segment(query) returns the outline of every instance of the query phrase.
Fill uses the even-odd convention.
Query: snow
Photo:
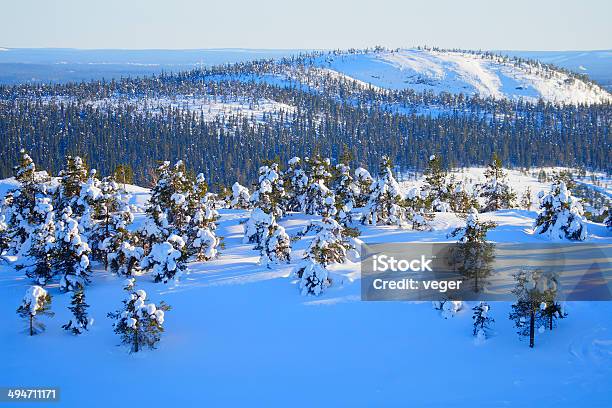
[[[272,270],[258,264],[260,253],[242,239],[249,210],[220,210],[219,236],[224,237],[225,247],[214,260],[189,264],[190,273],[176,287],[152,282],[151,273],[135,277],[143,293],[143,307],[152,310],[144,299],[164,300],[172,306],[171,317],[164,324],[165,331],[157,350],[129,354],[114,333],[106,314],[121,307],[125,286],[132,287],[134,279],[126,279],[104,272],[100,265],[93,264],[92,283],[86,287],[90,316],[98,322],[83,336],[68,336],[60,325],[71,317],[69,309],[70,295],[61,293],[55,284],[47,287],[56,317],[40,319],[47,324],[47,331],[31,338],[22,332],[23,323],[14,312],[30,282],[9,263],[0,264],[0,312],[3,317],[0,333],[3,367],[0,371],[0,384],[61,387],[61,406],[80,407],[86,398],[88,407],[163,405],[238,406],[252,405],[331,406],[553,406],[557,407],[608,406],[612,381],[612,302],[568,302],[568,315],[553,332],[536,333],[536,349],[519,340],[509,316],[510,303],[492,302],[487,314],[496,319],[491,337],[477,342],[472,337],[472,305],[448,303],[449,319],[440,318],[429,302],[360,302],[360,264],[352,261],[328,267],[333,283],[317,297],[300,295],[299,282],[291,274],[311,242],[307,236],[293,244],[292,263],[273,265]],[[448,232],[466,222],[452,213],[438,213],[432,223],[432,231],[412,231],[390,226],[360,226],[362,242],[445,242]],[[530,231],[537,212],[530,210],[509,209],[479,215],[480,219],[500,224],[487,237],[495,242],[547,242]],[[137,388],[127,392],[113,392],[126,387],[125,373],[143,372],[163,379],[163,386]],[[551,187],[548,183],[540,183],[533,177],[512,169],[509,173],[510,184],[520,193],[529,185],[534,195]],[[293,237],[309,222],[321,218],[293,212],[277,222]],[[322,376],[329,381],[311,398],[296,397],[296,384],[306,384]],[[612,236],[602,225],[589,222],[589,239],[612,244]],[[483,169],[461,169],[455,173],[471,183],[482,177]],[[453,369],[453,381],[441,381],[439,373]],[[403,192],[422,181],[401,181]],[[78,364],[66,364],[66,353],[78,357]],[[28,363],[36,355],[36,377]],[[164,313],[156,308],[156,320],[164,322]],[[144,213],[138,212],[135,217],[141,222]]]
[[[582,103],[599,103],[612,101],[612,95],[599,86],[589,84],[581,80],[573,80],[564,72],[554,71],[548,79],[546,72],[526,66],[516,66],[499,58],[489,59],[475,53],[410,49],[402,49],[398,51],[386,51],[364,54],[344,54],[337,56],[320,58],[318,64],[345,77],[380,88],[393,90],[412,89],[420,92],[423,91],[475,94],[485,97],[505,98],[515,100],[522,99],[535,102],[540,98],[550,102],[575,104]]]

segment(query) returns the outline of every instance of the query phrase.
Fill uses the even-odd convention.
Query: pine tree
[[[71,206],[65,206],[62,212],[61,218],[56,225],[56,244],[53,263],[56,267],[57,272],[61,274],[60,289],[66,291],[73,291],[79,284],[83,285],[89,282],[89,271],[90,265],[89,256],[91,251],[88,244],[81,235],[77,221],[73,217]]]
[[[532,197],[531,188],[527,187],[521,198],[521,205],[524,209],[529,210],[531,209],[532,203]]]
[[[290,263],[291,245],[291,241],[289,236],[283,227],[273,222],[273,224],[269,226],[269,230],[262,245],[260,261],[260,264],[269,268],[271,264],[278,264],[282,262]]]
[[[23,258],[17,263],[16,268],[19,270],[23,269],[28,277],[35,280],[38,284],[43,286],[49,282],[53,277],[53,260],[56,252],[55,221],[55,213],[49,197],[37,198],[37,203],[33,210],[33,221],[35,225],[31,233],[30,240],[31,244],[28,249]]]
[[[544,323],[548,329],[552,331],[554,327],[556,320],[566,318],[568,315],[560,303],[556,302],[552,295],[557,293],[552,291],[551,295],[547,301],[540,305],[540,312],[542,323]]]
[[[20,317],[27,320],[29,335],[32,336],[45,330],[45,326],[43,323],[36,321],[36,316],[52,316],[55,314],[50,311],[51,302],[52,300],[50,295],[41,286],[31,286],[26,292],[21,305],[18,307],[17,312]]]
[[[84,207],[78,203],[80,197],[82,186],[88,179],[89,170],[86,164],[82,158],[78,156],[67,156],[64,168],[59,172],[60,184],[57,190],[56,201],[54,206],[57,211],[63,211],[65,207],[70,206],[76,217],[83,215]]]
[[[305,210],[306,191],[308,186],[308,178],[305,171],[302,167],[300,158],[294,157],[289,160],[287,169],[283,175],[283,180],[286,193],[286,207],[287,211],[293,211],[300,212]]]
[[[35,220],[34,208],[37,203],[37,198],[41,198],[47,195],[47,185],[50,180],[46,172],[37,172],[34,162],[25,150],[21,150],[19,164],[14,167],[14,176],[19,185],[16,189],[9,191],[4,201],[5,207],[5,216],[7,227],[7,234],[10,241],[9,245],[15,253],[19,253],[22,249],[26,252],[29,248],[28,239],[30,236]]]
[[[430,155],[427,168],[425,172],[425,183],[423,188],[428,194],[427,201],[428,207],[437,212],[446,212],[451,207],[448,203],[449,197],[449,189],[446,182],[446,173],[443,169],[441,159],[435,155]]]
[[[140,269],[140,262],[144,256],[144,249],[138,245],[138,235],[127,232],[116,236],[117,240],[115,241],[120,244],[113,252],[108,253],[108,260],[111,271],[116,274],[124,276],[132,276],[134,272]]]
[[[423,231],[431,229],[430,221],[433,219],[433,215],[426,212],[426,194],[417,188],[412,188],[407,192],[404,202],[404,206],[407,212],[407,218],[410,222],[413,230]]]
[[[357,208],[366,206],[369,200],[371,191],[372,184],[374,183],[374,179],[366,169],[362,167],[360,167],[355,170],[355,183],[359,194],[355,198]]]
[[[608,208],[608,214],[604,221],[604,223],[607,227],[608,229],[612,229],[612,209]]]
[[[395,179],[391,169],[392,165],[390,159],[384,155],[381,161],[379,174],[377,180],[372,184],[370,197],[362,216],[361,224],[382,225],[392,225],[403,226],[407,218],[406,209],[402,206],[403,200],[403,196],[399,185]]]
[[[549,193],[545,195],[540,191],[540,212],[534,224],[535,233],[540,234],[544,234],[554,240],[560,239],[579,240],[585,240],[587,237],[587,230],[586,221],[583,216],[583,211],[580,202],[571,195],[564,182],[557,184],[553,184]]]
[[[154,244],[149,254],[141,261],[140,266],[146,270],[152,270],[155,282],[161,282],[166,283],[172,279],[177,280],[187,271],[186,262],[188,256],[184,240],[178,235],[173,234],[164,242]]]
[[[516,197],[516,195],[511,189],[507,181],[507,176],[502,166],[500,158],[494,153],[492,160],[485,171],[486,183],[480,186],[480,195],[486,199],[486,203],[483,212],[489,212],[501,209],[511,208]]]
[[[452,179],[449,183],[450,195],[449,201],[451,210],[456,213],[467,213],[472,208],[479,209],[479,204],[476,196],[477,192],[471,192],[467,190],[462,182],[455,183]]]
[[[232,196],[230,204],[231,208],[238,209],[250,209],[250,194],[248,189],[236,182],[232,186]]]
[[[332,191],[335,197],[335,205],[338,211],[337,219],[342,225],[347,226],[353,222],[352,211],[356,203],[355,198],[358,194],[357,188],[353,181],[353,179],[348,164],[340,163],[334,167],[334,178],[332,182]]]
[[[165,320],[165,313],[171,308],[162,301],[159,305],[152,303],[145,304],[147,297],[145,290],[134,290],[134,279],[127,279],[124,289],[127,293],[127,297],[123,302],[123,309],[110,314],[109,312],[108,317],[117,321],[113,325],[115,333],[119,335],[122,343],[130,346],[131,352],[138,352],[147,347],[153,350],[161,338],[161,336],[164,331],[163,325]]]
[[[262,210],[262,211],[275,217],[282,217],[284,214],[283,202],[286,196],[279,168],[277,163],[272,163],[268,166],[263,166],[259,168],[259,173],[258,184],[255,191],[251,196],[251,202],[253,206]]]
[[[194,203],[193,214],[190,221],[187,250],[190,256],[195,255],[196,260],[201,261],[206,261],[217,257],[217,248],[220,243],[219,238],[215,235],[216,225],[215,221],[219,218],[218,212],[214,208],[214,196],[210,193],[208,193]]]
[[[6,221],[6,218],[3,212],[4,211],[0,211],[0,260],[4,260],[4,255],[9,248],[11,240],[10,238],[8,225]]]
[[[521,337],[529,337],[529,345],[532,349],[535,344],[535,328],[536,324],[541,318],[541,306],[547,299],[554,298],[554,292],[556,289],[554,282],[546,278],[541,270],[528,270],[522,269],[515,275],[516,285],[513,292],[517,298],[516,303],[512,305],[512,311],[508,317],[514,321],[517,332]]]
[[[318,154],[311,158],[306,158],[307,169],[306,173],[308,181],[308,185],[305,193],[303,210],[307,214],[320,214],[322,208],[324,204],[325,197],[329,195],[331,192],[327,185],[331,180],[332,175],[330,171],[330,160],[321,158]]]
[[[243,243],[252,243],[256,244],[255,249],[262,249],[263,242],[267,239],[269,232],[270,226],[276,222],[275,217],[270,214],[265,213],[261,208],[254,208],[251,212],[249,219],[245,222],[245,234],[243,239]]]
[[[479,339],[483,340],[488,337],[491,326],[494,322],[494,319],[489,316],[490,307],[488,303],[480,301],[479,304],[472,308],[474,312],[473,317],[473,336],[475,336]]]
[[[72,293],[71,305],[68,309],[72,312],[73,316],[68,323],[67,323],[61,327],[75,335],[81,334],[84,330],[88,330],[88,326],[90,325],[90,320],[87,314],[87,309],[90,306],[86,303],[84,290],[82,285],[77,285],[76,290]]]

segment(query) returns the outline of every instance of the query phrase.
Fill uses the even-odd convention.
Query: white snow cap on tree
[[[34,317],[40,309],[44,306],[46,295],[47,297],[47,291],[40,286],[34,285],[27,289],[26,293],[23,298],[22,303],[23,307],[29,310],[29,314]]]
[[[232,195],[231,206],[232,208],[245,209],[249,208],[250,204],[250,199],[251,197],[248,189],[237,182],[232,185]]]
[[[149,255],[144,258],[141,264],[142,268],[152,268],[154,278],[156,282],[162,282],[166,283],[170,279],[178,279],[185,270],[183,261],[184,255],[182,250],[185,246],[185,242],[180,236],[173,234],[164,242],[154,244]]]
[[[569,239],[570,240],[585,240],[587,237],[587,227],[583,212],[582,206],[579,201],[573,197],[564,182],[561,182],[552,186],[550,191],[547,195],[540,191],[540,212],[534,224],[535,233],[547,235],[550,239],[555,240]]]
[[[255,243],[257,248],[259,248],[261,244],[265,239],[268,234],[268,228],[274,223],[274,218],[271,214],[265,213],[261,208],[255,208],[251,211],[251,215],[245,225],[245,234],[243,239],[243,243]]]
[[[330,286],[330,283],[328,271],[320,264],[309,258],[305,258],[301,263],[300,266],[302,273],[300,280],[299,287],[302,295],[306,295],[311,294],[317,296],[321,294],[325,289]]]
[[[291,251],[291,243],[290,238],[283,227],[275,223],[270,227],[270,231],[263,243],[261,252],[260,265],[267,266],[274,263],[289,262]]]

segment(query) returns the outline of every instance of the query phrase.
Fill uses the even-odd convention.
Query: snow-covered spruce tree
[[[488,303],[480,301],[479,304],[472,308],[474,312],[472,317],[473,321],[473,336],[477,337],[479,340],[483,340],[488,337],[491,326],[494,322],[493,318],[489,316],[490,307]]]
[[[411,224],[413,230],[423,231],[431,229],[430,221],[433,219],[433,215],[426,212],[426,194],[417,188],[412,188],[407,192],[404,202],[407,213],[407,217]]]
[[[465,226],[457,228],[451,232],[450,236],[458,238],[458,245],[454,249],[454,261],[457,266],[458,271],[468,280],[472,280],[474,292],[480,292],[487,284],[487,279],[492,272],[492,263],[494,259],[494,245],[487,242],[486,237],[488,231],[497,225],[492,222],[483,222],[478,219],[478,212],[473,207],[468,214]]]
[[[144,290],[134,290],[134,278],[126,280],[124,289],[127,293],[127,297],[123,302],[123,309],[110,314],[109,312],[108,317],[117,321],[113,325],[115,333],[119,335],[123,344],[130,346],[131,352],[138,352],[146,347],[154,350],[156,345],[161,339],[161,335],[164,331],[163,325],[165,320],[165,313],[171,308],[162,301],[159,305],[152,303],[146,304],[147,295]]]
[[[556,320],[566,318],[568,314],[560,303],[556,302],[553,295],[556,295],[556,291],[551,290],[547,300],[540,305],[540,319],[542,324],[547,328],[552,331],[555,326]]]
[[[42,332],[45,328],[44,324],[36,320],[36,316],[53,316],[54,314],[50,309],[52,299],[46,290],[39,286],[31,286],[26,292],[21,304],[17,310],[17,314],[22,318],[27,320],[29,335],[32,336]]]
[[[607,227],[608,229],[612,229],[612,209],[610,208],[608,208],[608,214],[604,221],[604,223]]]
[[[15,179],[19,184],[17,188],[8,192],[4,200],[4,207],[5,221],[7,225],[7,236],[10,241],[9,245],[13,253],[19,253],[22,249],[27,250],[28,244],[26,248],[22,248],[28,239],[35,222],[34,208],[37,203],[37,199],[47,195],[47,185],[50,179],[46,172],[37,172],[34,162],[25,150],[21,150],[19,164],[14,167],[13,171]]]
[[[82,216],[85,209],[79,202],[78,204],[83,184],[87,182],[89,173],[87,165],[81,157],[77,156],[67,156],[64,168],[59,172],[60,184],[56,191],[55,204],[56,211],[63,211],[65,207],[70,206],[76,218]]]
[[[477,197],[477,192],[466,188],[465,183],[461,182],[455,182],[452,177],[448,184],[449,192],[449,202],[451,210],[456,213],[467,213],[472,208],[478,209],[479,205]]]
[[[95,228],[98,221],[98,216],[101,211],[100,201],[102,200],[101,183],[97,176],[97,171],[93,168],[89,173],[89,177],[85,182],[81,184],[79,195],[75,203],[71,204],[74,212],[79,215],[78,219],[80,227],[84,234],[88,239],[91,238],[92,232]],[[94,251],[97,242],[90,241],[94,246]],[[76,207],[78,210],[74,211]]]
[[[251,202],[253,206],[262,210],[262,211],[275,217],[282,217],[285,211],[283,204],[286,196],[278,164],[276,163],[270,163],[259,168],[259,172],[258,183],[255,190],[251,196]]]
[[[73,316],[62,328],[70,332],[75,335],[79,335],[90,326],[91,321],[87,313],[87,309],[89,306],[86,302],[84,289],[82,285],[77,285],[76,290],[72,293],[71,306],[67,308],[71,311]]]
[[[356,204],[355,198],[358,194],[357,188],[353,181],[349,165],[345,163],[335,165],[333,173],[334,177],[332,181],[332,190],[336,200],[335,205],[338,211],[337,218],[340,223],[345,226],[350,225],[353,221],[352,211]]]
[[[585,240],[587,237],[587,230],[586,221],[583,215],[582,207],[579,201],[571,195],[564,182],[559,182],[561,183],[552,185],[550,192],[545,195],[540,191],[540,212],[534,224],[535,233],[547,235],[551,239],[556,240],[560,239],[579,240]]]
[[[245,234],[243,240],[244,243],[251,243],[255,244],[255,249],[262,249],[263,242],[265,241],[268,236],[270,227],[272,225],[276,222],[274,216],[265,212],[259,208],[254,208],[251,212],[249,219],[245,222]]]
[[[17,262],[16,268],[19,270],[23,269],[28,277],[35,280],[40,285],[45,285],[53,278],[53,260],[56,255],[55,216],[50,197],[39,197],[32,213],[32,218],[35,225],[31,231],[29,247],[22,259]]]
[[[321,158],[318,154],[313,157],[306,159],[308,184],[305,195],[304,202],[304,212],[307,214],[320,214],[322,208],[324,204],[325,197],[330,194],[330,189],[328,188],[328,184],[331,180],[332,175],[330,171],[330,160]]]
[[[248,189],[237,182],[232,185],[232,196],[230,204],[231,208],[238,209],[250,209],[250,194]]]
[[[532,205],[532,196],[531,189],[532,188],[528,187],[527,188],[521,197],[521,206],[523,209],[530,210]]]
[[[6,221],[6,218],[3,212],[4,211],[0,211],[0,260],[4,259],[5,252],[9,249],[9,245],[11,241],[9,233],[8,225]]]
[[[187,271],[186,263],[188,255],[184,240],[180,236],[173,234],[167,238],[164,242],[154,244],[149,254],[140,261],[140,266],[146,270],[152,270],[155,282],[161,282],[166,283],[171,279],[177,280]]]
[[[286,192],[286,207],[287,211],[294,211],[299,212],[304,211],[305,206],[306,192],[308,185],[308,178],[305,171],[302,167],[300,157],[294,157],[289,160],[287,169],[283,175],[283,179]]]
[[[512,306],[512,311],[509,316],[510,320],[513,320],[517,329],[517,334],[522,337],[529,337],[529,347],[533,348],[535,344],[535,328],[537,322],[541,320],[542,304],[546,304],[547,299],[554,299],[557,285],[554,281],[549,279],[539,270],[530,270],[522,269],[515,275],[516,287],[512,290],[518,300]]]
[[[358,193],[355,198],[357,208],[358,207],[364,207],[368,203],[370,196],[372,184],[374,183],[374,180],[370,173],[366,169],[362,167],[358,167],[355,171],[355,183]]]
[[[430,155],[427,168],[425,171],[425,183],[422,189],[427,192],[427,208],[437,212],[445,212],[450,209],[449,200],[449,189],[446,180],[446,173],[443,169],[440,157],[434,155]]]
[[[134,272],[140,268],[140,262],[144,256],[144,251],[142,247],[138,245],[138,235],[127,232],[124,234],[122,233],[116,236],[119,246],[112,252],[108,254],[109,265],[112,272],[119,275],[128,276],[132,276]]]
[[[188,239],[187,244],[187,251],[190,256],[195,256],[196,260],[201,261],[206,261],[217,257],[217,249],[220,243],[219,238],[215,235],[216,225],[216,221],[219,217],[218,211],[214,209],[214,196],[210,193],[208,193],[194,203],[193,214],[191,218],[187,235]]]
[[[392,165],[391,161],[387,156],[383,156],[380,166],[379,174],[377,180],[372,184],[371,189],[370,197],[362,216],[361,224],[382,225],[391,225],[404,226],[407,218],[406,210],[403,206],[403,197],[399,185],[395,179],[391,169]]]
[[[487,212],[510,208],[514,205],[516,195],[509,186],[506,173],[503,169],[501,159],[494,153],[492,160],[485,171],[486,182],[479,187],[481,197],[485,198],[486,203],[482,211]]]
[[[464,305],[463,301],[452,300],[446,299],[448,300],[434,301],[432,302],[433,308],[440,311],[440,315],[445,319],[451,318],[455,316],[459,311],[463,309]]]
[[[56,223],[56,243],[53,262],[58,273],[62,275],[60,283],[60,289],[64,291],[71,291],[76,289],[77,285],[84,285],[89,282],[89,273],[90,265],[89,256],[91,251],[88,244],[84,239],[81,234],[78,223],[73,217],[71,206],[67,206],[63,209],[60,220]]]
[[[291,241],[289,236],[283,227],[275,223],[269,226],[269,230],[262,244],[260,264],[264,266],[270,267],[271,264],[278,264],[283,262],[290,263],[291,245]]]

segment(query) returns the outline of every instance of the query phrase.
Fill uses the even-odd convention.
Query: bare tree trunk
[[[530,342],[529,347],[532,348],[534,347],[535,327],[535,311],[533,307],[533,305],[530,309]]]

